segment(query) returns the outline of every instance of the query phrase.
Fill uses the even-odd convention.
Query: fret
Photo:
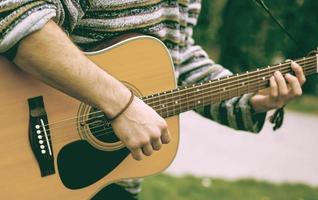
[[[181,113],[183,110],[183,106],[185,102],[185,98],[184,100],[183,95],[184,91],[179,88],[177,89],[177,93],[178,93],[176,97],[176,101],[179,102],[175,105],[177,106],[176,108],[176,112]]]
[[[154,107],[153,104],[153,97],[152,99],[153,95],[149,95],[151,96],[146,97],[144,101],[144,102],[152,107]],[[142,99],[143,99],[143,98],[142,97]]]
[[[196,86],[196,84],[194,84],[190,87],[192,87],[191,89],[192,93],[191,91],[193,97],[190,99],[193,99],[189,102],[191,102],[191,108],[194,109],[196,108],[196,103],[199,97],[198,98],[198,93],[197,89],[198,89]]]
[[[155,95],[151,95],[151,100],[152,98],[151,102],[152,106],[156,111],[156,112],[160,113],[159,106],[158,108],[159,103],[158,102],[159,98],[159,94],[153,94]]]
[[[188,96],[189,96],[188,88],[189,87],[185,86],[185,90],[186,102],[186,109],[189,110],[190,110],[189,100]]]
[[[167,115],[168,110],[167,109],[167,104],[168,100],[167,96],[169,92],[165,92],[161,93],[163,94],[160,101],[160,106],[161,112],[164,114],[162,115]]]
[[[159,92],[158,96],[157,105],[156,106],[158,111],[157,112],[161,115],[165,114],[164,113],[161,107],[163,98],[161,94]]]
[[[194,103],[194,107],[197,108],[201,106],[203,101],[204,101],[204,94],[203,96],[202,94],[203,97],[200,97],[201,87],[202,87],[202,83],[200,83],[199,88],[198,86],[195,90],[196,96]]]
[[[172,91],[168,94],[166,98],[167,98],[166,109],[167,107],[167,114],[165,115],[169,116],[173,116],[175,113],[173,108],[174,104],[173,105],[174,97],[174,96],[176,92],[174,89],[173,91]]]
[[[236,91],[235,89],[236,95],[237,96],[239,96],[240,92],[239,91],[240,86],[239,81],[239,76],[238,72],[235,76],[236,81],[237,79],[236,83],[237,81]]]
[[[180,113],[184,111],[184,106],[182,106],[186,103],[184,98],[182,97],[184,97],[183,92],[184,94],[184,90],[180,90],[180,88],[176,89],[178,90],[178,96],[177,94],[178,99],[177,97],[179,103],[178,112]]]
[[[180,112],[180,102],[181,104],[179,97],[180,99],[180,95],[179,88],[177,88],[177,93],[176,91],[177,96],[176,94],[174,100],[175,110],[174,108],[175,113],[173,114],[176,114]]]
[[[261,86],[259,85],[261,85],[262,77],[261,78],[262,73],[261,75],[260,72],[259,68],[257,68],[257,90],[259,90]]]
[[[227,97],[229,100],[231,97],[231,95],[229,86],[227,85],[229,85],[228,81],[229,83],[229,78],[231,77],[227,76],[226,79],[227,83],[225,89],[224,87],[225,97]]]
[[[267,66],[267,73],[268,77],[271,77],[272,76],[271,67],[269,66]]]
[[[250,78],[251,77],[247,76],[248,82],[247,80],[247,84],[244,85],[247,85],[247,93],[250,93]],[[246,75],[247,74],[250,72],[246,71]]]
[[[221,78],[217,79],[218,85],[218,92],[222,91],[221,90],[221,84],[220,79]],[[223,101],[222,100],[221,95],[219,95],[219,102]],[[218,95],[218,94],[217,93],[217,95]]]

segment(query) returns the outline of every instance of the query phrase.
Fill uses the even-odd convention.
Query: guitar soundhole
[[[94,136],[97,139],[103,142],[108,143],[114,143],[119,141],[118,137],[114,134],[113,130],[110,123],[108,123],[106,116],[98,109],[91,107],[88,118],[87,123],[88,126],[91,132]]]

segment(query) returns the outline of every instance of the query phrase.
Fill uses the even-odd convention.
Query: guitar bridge
[[[42,177],[50,175],[55,173],[53,152],[47,115],[44,106],[43,97],[41,96],[28,99],[29,109],[29,141],[33,152],[39,165],[40,171]]]

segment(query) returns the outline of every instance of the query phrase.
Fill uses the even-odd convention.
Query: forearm
[[[126,87],[107,73],[101,69],[88,59],[68,38],[65,34],[54,22],[50,21],[39,31],[35,32],[22,40],[20,43],[17,54],[14,61],[20,68],[45,82],[50,85],[78,99],[101,109],[109,116],[113,116],[124,107],[125,103],[129,99],[130,93]]]

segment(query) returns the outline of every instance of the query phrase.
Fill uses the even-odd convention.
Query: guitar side
[[[7,199],[77,199],[88,199],[105,186],[113,182],[126,178],[141,177],[157,173],[163,170],[172,162],[177,150],[179,135],[179,119],[177,115],[166,119],[172,136],[172,142],[150,157],[146,157],[141,161],[136,161],[129,155],[114,169],[100,180],[86,187],[74,190],[64,186],[59,176],[57,157],[64,146],[81,139],[76,125],[59,127],[50,131],[53,149],[55,173],[48,176],[41,177],[39,166],[31,150],[28,136],[29,122],[29,109],[27,99],[38,96],[43,96],[46,112],[50,123],[56,122],[77,116],[80,102],[34,79],[9,63],[1,57],[0,64],[0,95],[2,103],[0,107],[0,154],[1,158],[0,167],[0,199]],[[143,36],[125,40],[113,46],[101,51],[89,54],[89,58],[106,71],[123,82],[139,94],[143,96],[174,89],[176,86],[172,62],[165,47],[154,38]],[[94,170],[94,166],[86,170]]]

